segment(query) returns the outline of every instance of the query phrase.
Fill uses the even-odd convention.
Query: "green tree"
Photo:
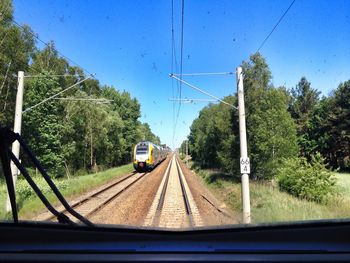
[[[251,158],[252,172],[252,176],[259,179],[271,179],[276,173],[276,169],[282,158],[296,155],[297,147],[295,125],[288,111],[288,98],[284,88],[275,89],[271,83],[271,72],[265,60],[258,52],[250,57],[250,61],[242,64],[244,76],[245,102],[247,114],[247,125],[248,153]]]
[[[160,145],[160,141],[159,137],[154,134],[151,129],[148,123],[141,123],[138,129],[139,134],[137,136],[141,139],[139,140],[145,141],[149,141],[154,143],[158,145]]]
[[[306,77],[302,77],[295,89],[291,89],[291,98],[289,108],[289,110],[296,124],[297,131],[298,137],[298,142],[300,149],[301,155],[311,158],[310,155],[312,150],[308,136],[309,123],[313,112],[319,101],[320,92],[316,90],[311,88],[311,83],[307,81]]]
[[[130,162],[132,158],[132,154],[133,146],[141,139],[139,136],[138,130],[140,123],[137,119],[141,116],[140,109],[140,104],[135,98],[131,98],[130,94],[124,91],[122,92],[117,91],[115,88],[106,86],[102,88],[102,97],[112,100],[111,104],[112,110],[118,113],[123,122],[123,127],[121,132],[123,140],[122,144],[122,163]]]
[[[261,98],[259,106],[254,113],[250,117],[249,123],[251,131],[255,131],[250,134],[251,153],[251,157],[253,165],[253,169],[255,172],[253,176],[260,179],[271,179],[276,175],[277,169],[280,166],[283,159],[297,156],[298,151],[296,131],[294,122],[287,110],[288,104],[288,98],[283,90],[279,89],[271,88],[265,92]]]
[[[60,115],[62,111],[62,105],[56,100],[50,100],[24,113],[23,120],[23,135],[37,156],[44,166],[53,176],[58,177],[62,175],[64,166],[63,159],[63,154],[61,146],[64,128],[62,119]],[[42,101],[46,98],[55,94],[61,90],[56,79],[43,74],[41,78],[36,78],[26,83],[26,90],[24,98],[24,107],[25,109],[35,105]]]
[[[243,62],[245,98],[248,147],[248,153],[251,159],[252,171],[253,178],[260,179],[270,179],[275,176],[277,167],[281,162],[283,158],[296,156],[298,150],[295,124],[288,111],[288,93],[285,88],[274,88],[270,82],[271,78],[271,73],[265,60],[258,52],[250,57],[250,61]],[[209,105],[201,110],[198,118],[193,121],[189,138],[191,156],[197,163],[203,167],[219,168],[231,173],[233,175],[239,175],[239,159],[240,155],[239,138],[239,129],[238,112],[229,107],[221,103],[214,105]],[[237,104],[237,96],[229,96],[224,99],[231,104]]]
[[[70,164],[75,170],[83,167],[96,170],[98,165],[113,166],[121,163],[122,150],[121,149],[121,139],[120,132],[123,127],[122,121],[117,112],[113,112],[110,105],[106,105],[92,101],[68,101],[65,108],[66,115],[65,120],[66,133],[65,146],[66,160],[70,160]],[[76,97],[88,99],[93,97],[89,96],[83,91],[76,92]]]
[[[232,125],[232,116],[235,116],[233,110],[225,104],[221,103],[216,105],[212,104],[204,108],[200,111],[199,116],[192,124],[190,129],[191,131],[189,137],[189,151],[193,159],[203,167],[207,167],[222,168],[227,171],[234,171],[232,165],[236,151],[236,147],[232,148],[232,144],[236,144],[236,137],[233,130],[238,126]],[[224,98],[226,102],[233,104],[235,99],[232,95]]]
[[[16,93],[17,80],[12,76],[17,75],[18,71],[27,71],[29,67],[29,62],[35,49],[35,43],[33,38],[31,29],[24,24],[23,29],[19,29],[11,23],[13,16],[13,12],[12,1],[8,0],[2,0],[0,3],[0,79],[0,121],[3,125],[12,127],[13,123]]]
[[[147,123],[143,124],[139,121],[140,113],[140,103],[127,92],[117,90],[113,87],[106,86],[102,87],[97,79],[88,79],[71,89],[62,93],[59,97],[89,99],[108,99],[112,102],[107,105],[98,101],[80,100],[60,100],[52,99],[24,114],[22,127],[23,135],[45,167],[55,176],[61,176],[67,168],[74,172],[80,169],[95,169],[102,166],[107,167],[123,164],[131,161],[133,145],[144,138],[160,145],[160,139],[151,130]],[[21,28],[14,26],[11,21],[13,17],[13,8],[11,0],[1,0],[0,6],[0,124],[12,127],[14,114],[16,93],[16,78],[12,78],[19,71],[23,71],[34,78],[25,78],[24,109],[30,107],[86,78],[86,76],[81,68],[70,65],[66,59],[60,56],[53,41],[49,42],[43,49],[36,48],[33,33],[29,27],[25,25]],[[27,160],[23,157],[24,163],[29,164]],[[70,75],[53,77],[55,75]]]
[[[329,136],[330,154],[330,161],[333,167],[338,168],[342,170],[350,170],[350,80],[340,84],[337,89],[331,97],[330,102],[331,108],[329,112],[329,116],[326,121],[326,125],[328,129],[331,136]]]
[[[297,125],[298,136],[305,133],[310,116],[313,110],[318,103],[319,99],[320,92],[316,90],[311,88],[311,83],[307,81],[306,77],[302,77],[294,90],[294,87],[291,91],[291,95],[292,95],[290,104],[289,109],[293,118],[294,118]]]
[[[308,144],[310,155],[320,152],[330,166],[335,169],[340,169],[344,171],[350,171],[350,120],[350,81],[345,82],[340,84],[336,90],[328,97],[321,100],[316,106],[310,118],[308,129],[304,136],[305,140]]]

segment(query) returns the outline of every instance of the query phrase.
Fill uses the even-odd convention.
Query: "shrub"
[[[179,156],[181,160],[184,160],[186,156],[185,154],[181,153],[180,152]]]
[[[16,194],[19,202],[23,201],[36,195],[34,191],[25,179],[19,179],[16,183]],[[51,189],[46,182],[44,178],[40,177],[34,179],[37,185],[44,195],[52,191]],[[54,182],[57,187],[60,191],[68,187],[68,183],[66,181],[62,181],[54,180]]]
[[[280,189],[289,193],[292,195],[302,199],[306,199],[311,201],[315,201],[320,203],[327,202],[331,194],[335,192],[335,187],[336,179],[328,169],[327,171],[324,159],[319,153],[313,156],[309,164],[305,158],[293,158],[285,159],[283,163],[282,168],[278,169],[277,180]]]

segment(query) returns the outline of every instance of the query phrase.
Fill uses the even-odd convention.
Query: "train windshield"
[[[350,218],[350,0],[288,0],[270,1],[248,0],[244,1],[222,0],[127,0],[60,0],[55,1],[33,0],[0,0],[0,162],[0,221],[11,221],[16,210],[20,221],[36,221],[110,225],[179,230],[242,225]],[[49,177],[56,186],[64,201],[52,185],[46,184]]]
[[[139,155],[144,154],[148,154],[149,147],[147,146],[149,145],[140,145],[138,146],[137,146],[136,150],[136,154],[141,154]]]

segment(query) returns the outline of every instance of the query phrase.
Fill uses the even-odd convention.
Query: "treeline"
[[[9,0],[3,0],[0,4],[1,15],[0,20],[0,122],[2,126],[13,127],[17,80],[16,76],[19,71],[24,71],[26,76],[24,84],[24,104],[23,109],[30,109],[23,114],[22,125],[22,134],[40,160],[52,175],[60,177],[66,173],[73,174],[80,170],[96,170],[102,167],[106,168],[130,162],[132,158],[132,146],[140,140],[148,140],[160,144],[159,137],[155,136],[147,123],[142,123],[138,120],[141,115],[139,102],[127,92],[118,90],[111,86],[102,86],[97,79],[89,79],[57,97],[31,109],[30,107],[86,78],[83,70],[78,67],[70,65],[66,59],[59,56],[53,42],[41,49],[37,48],[35,39],[29,26],[24,26],[24,30],[13,25],[12,20],[13,13],[12,2]],[[29,164],[23,156],[22,162]]]
[[[258,53],[251,56],[249,61],[242,62],[244,81],[248,150],[251,161],[251,178],[256,179],[269,180],[275,178],[280,171],[279,169],[289,159],[297,158],[323,167],[320,163],[326,162],[328,168],[344,171],[350,171],[350,80],[342,83],[327,97],[320,98],[320,92],[313,88],[306,78],[302,77],[296,87],[290,90],[285,87],[274,87],[271,81],[273,76],[265,59]],[[239,175],[239,159],[240,155],[238,111],[221,104],[211,104],[200,111],[199,116],[191,125],[189,139],[189,150],[193,160],[203,168],[218,168],[235,175]],[[227,96],[224,100],[237,106],[237,95]]]

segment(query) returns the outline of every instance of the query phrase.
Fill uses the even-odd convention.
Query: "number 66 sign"
[[[250,174],[250,161],[248,157],[246,158],[242,158],[241,156],[240,161],[240,168],[241,174]]]

